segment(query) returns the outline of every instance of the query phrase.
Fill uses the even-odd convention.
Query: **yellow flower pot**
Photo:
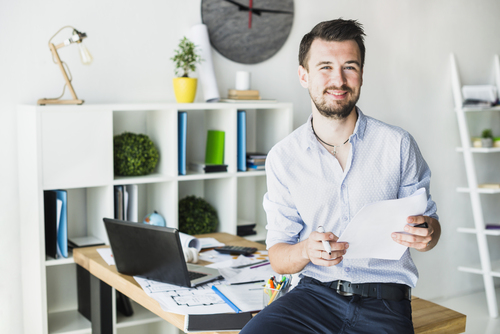
[[[178,103],[192,103],[195,99],[197,87],[197,78],[182,77],[178,77],[173,79],[173,83],[175,96]]]

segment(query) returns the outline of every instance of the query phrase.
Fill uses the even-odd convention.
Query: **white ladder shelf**
[[[458,231],[462,233],[471,233],[476,234],[480,258],[480,266],[461,266],[457,269],[461,271],[483,275],[488,307],[490,317],[494,318],[498,317],[498,310],[493,277],[500,277],[499,265],[492,266],[488,248],[487,235],[498,235],[498,233],[485,229],[485,225],[482,208],[480,194],[495,194],[499,191],[486,191],[482,188],[478,188],[477,176],[474,161],[473,153],[495,153],[500,151],[495,149],[479,149],[471,147],[471,139],[465,113],[470,112],[492,111],[493,110],[500,111],[500,107],[496,107],[483,109],[467,107],[463,107],[463,97],[461,91],[461,84],[457,66],[454,54],[451,54],[451,64],[452,86],[459,129],[462,147],[457,150],[463,153],[467,178],[468,188],[458,188],[457,191],[462,192],[468,192],[470,196],[473,214],[474,224],[474,228],[459,228]],[[494,62],[495,78],[497,88],[500,88],[500,66],[498,54],[494,56]]]

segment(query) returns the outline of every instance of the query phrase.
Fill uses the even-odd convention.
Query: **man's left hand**
[[[394,241],[402,245],[422,251],[427,251],[433,248],[436,244],[440,235],[440,224],[436,219],[426,216],[411,216],[407,218],[407,224],[404,229],[405,233],[392,233],[392,237]],[[419,225],[419,224],[428,223],[428,228],[419,227],[415,227],[412,225]]]

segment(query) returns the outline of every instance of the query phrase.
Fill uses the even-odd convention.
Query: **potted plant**
[[[189,71],[194,72],[196,69],[196,65],[202,62],[201,55],[197,54],[196,45],[185,37],[180,41],[178,48],[174,51],[175,55],[171,59],[175,64],[175,72],[178,77],[173,79],[174,91],[178,103],[192,103],[195,98],[197,86],[197,78],[189,78]]]
[[[493,146],[493,139],[492,130],[490,129],[487,129],[483,130],[481,139],[482,145],[482,147],[489,148]]]

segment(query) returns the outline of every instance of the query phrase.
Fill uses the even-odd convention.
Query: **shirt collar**
[[[366,116],[362,112],[357,106],[356,111],[358,115],[358,118],[356,122],[355,128],[352,135],[350,137],[351,142],[354,137],[360,140],[363,140],[367,122]],[[307,139],[304,149],[318,147],[318,141],[316,138],[312,129],[312,113],[308,118],[305,129],[306,129]]]

